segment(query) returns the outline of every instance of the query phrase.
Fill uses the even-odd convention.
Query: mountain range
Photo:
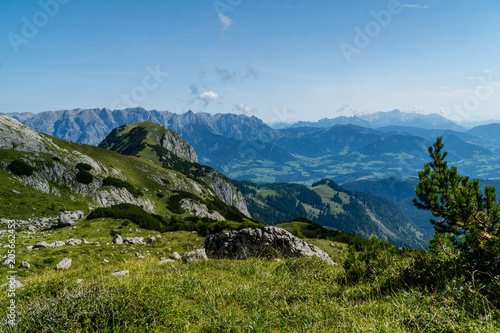
[[[178,230],[194,230],[258,225],[262,223],[274,225],[296,218],[307,218],[331,229],[355,233],[366,238],[373,235],[401,246],[414,247],[425,247],[426,240],[421,230],[391,201],[366,193],[346,190],[331,180],[325,179],[309,187],[297,184],[259,184],[248,182],[235,182],[210,167],[198,163],[195,150],[176,132],[150,121],[139,122],[117,127],[100,143],[99,147],[66,141],[32,130],[12,118],[0,115],[0,131],[2,138],[0,145],[0,192],[4,201],[0,208],[0,218],[52,218],[62,211],[79,210],[92,217],[127,217],[142,227],[159,231]]]
[[[127,124],[148,120],[174,130],[194,147],[200,162],[213,168],[234,179],[258,182],[295,182],[311,184],[320,179],[329,178],[341,183],[365,179],[378,179],[394,176],[403,177],[414,177],[428,159],[427,148],[437,136],[444,136],[445,149],[449,152],[449,161],[458,167],[460,172],[476,177],[488,179],[500,178],[498,143],[500,139],[496,130],[498,124],[483,125],[467,131],[451,121],[436,114],[424,115],[394,111],[372,115],[338,118],[334,119],[337,124],[326,128],[309,123],[312,127],[299,127],[300,123],[288,128],[278,130],[272,128],[254,116],[227,114],[188,113],[178,114],[166,111],[148,111],[141,108],[121,110],[98,109],[53,111],[34,114],[28,113],[8,114],[34,129],[66,140],[97,145],[115,128]],[[324,120],[323,126],[332,125]]]

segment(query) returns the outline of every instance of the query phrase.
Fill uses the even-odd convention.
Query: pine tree
[[[459,237],[454,244],[461,252],[461,258],[463,263],[471,268],[498,274],[500,270],[500,207],[497,202],[495,188],[487,185],[483,195],[477,179],[470,180],[468,176],[459,175],[456,167],[449,167],[445,159],[448,153],[443,151],[442,137],[438,137],[432,146],[428,148],[431,161],[425,164],[424,170],[418,172],[419,180],[415,191],[418,199],[413,200],[415,207],[428,210],[436,217],[441,217],[440,220],[430,220],[438,234],[449,234]]]

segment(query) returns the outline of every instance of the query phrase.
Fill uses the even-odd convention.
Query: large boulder
[[[85,214],[81,211],[73,211],[75,212],[69,211],[63,211],[58,213],[57,219],[58,221],[58,225],[62,227],[74,225],[77,221],[78,220],[83,218]]]
[[[286,230],[275,227],[268,227],[261,229],[246,228],[238,231],[230,231],[214,234],[210,234],[205,238],[204,247],[208,256],[216,258],[244,259],[253,256],[288,257],[317,257],[322,260],[331,265],[335,264],[328,254],[315,246],[309,244],[294,236]]]

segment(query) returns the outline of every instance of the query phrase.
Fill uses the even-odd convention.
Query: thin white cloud
[[[226,30],[231,27],[232,23],[233,25],[233,20],[231,19],[227,16],[221,13],[218,14],[218,15],[220,22],[222,25],[222,30]]]
[[[248,115],[249,114],[256,112],[257,110],[258,109],[247,106],[242,102],[240,102],[232,106],[234,111],[243,113]]]
[[[208,91],[202,93],[198,96],[201,100],[207,103],[213,101],[218,100],[219,98],[218,94],[212,91]]]
[[[417,9],[428,9],[429,7],[428,5],[412,4],[404,4],[403,7]]]

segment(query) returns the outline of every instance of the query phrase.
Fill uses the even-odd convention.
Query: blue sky
[[[500,109],[500,2],[492,0],[478,2],[450,0],[362,1],[319,0],[315,1],[295,0],[159,0],[139,1],[53,0],[31,1],[3,0],[0,4],[0,112],[28,112],[80,108],[120,108],[140,106],[145,108],[178,112],[243,113],[256,116],[268,122],[290,122],[397,109],[408,112],[438,113],[458,121],[500,118],[497,114]]]

